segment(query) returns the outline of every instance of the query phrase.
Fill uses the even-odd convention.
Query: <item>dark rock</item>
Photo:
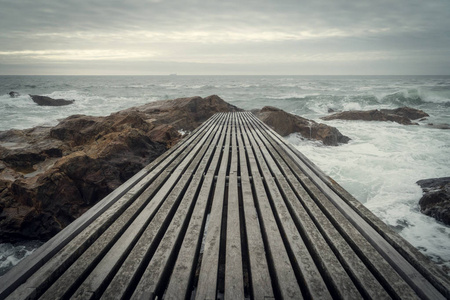
[[[34,95],[29,95],[35,103],[36,103],[41,106],[63,106],[73,104],[75,100],[55,99],[46,96]]]
[[[386,114],[391,115],[403,116],[411,120],[423,119],[424,118],[428,117],[430,116],[426,113],[424,111],[408,107],[399,107],[401,108],[393,109],[381,109],[380,111]]]
[[[21,95],[17,92],[13,91],[12,91],[7,94],[9,94],[11,98],[16,98]]]
[[[417,125],[417,123],[413,123],[411,120],[418,119],[429,115],[422,111],[407,107],[404,107],[392,110],[382,109],[384,110],[354,111],[346,111],[338,113],[333,114],[329,116],[322,117],[321,119],[326,120],[342,119],[343,120],[352,120],[375,121],[391,121],[396,122],[400,124],[407,125]]]
[[[326,145],[336,146],[340,143],[347,143],[350,139],[350,138],[341,134],[337,128],[303,118],[299,116],[288,113],[280,109],[273,107],[267,106],[259,111],[254,113],[259,119],[272,128],[280,135],[285,136],[294,133],[300,133],[304,138],[321,141]]]
[[[243,110],[226,102],[216,95],[212,95],[204,98],[198,97],[182,98],[171,100],[156,101],[141,106],[128,109],[124,111],[136,111],[144,114],[153,119],[155,124],[165,124],[173,126],[176,130],[193,130],[199,126],[203,122],[209,118],[212,114],[220,112],[228,112],[243,111]]]
[[[438,220],[442,222],[447,225],[450,225],[450,177],[446,177],[442,178],[437,178],[421,180],[416,183],[420,185],[424,193],[422,197],[419,202],[421,212]]]

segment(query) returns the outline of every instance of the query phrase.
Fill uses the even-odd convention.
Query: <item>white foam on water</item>
[[[4,274],[14,266],[31,254],[40,246],[44,243],[37,241],[26,241],[22,243],[13,244],[9,243],[0,243],[0,277]]]
[[[450,85],[446,86],[436,88],[430,87],[432,88],[423,88],[419,90],[419,94],[422,100],[426,102],[433,103],[441,104],[450,103]]]
[[[356,102],[347,102],[342,105],[343,109],[343,110],[347,111],[352,110],[361,110],[362,108],[360,103]]]
[[[450,131],[428,128],[424,126],[406,126],[390,122],[338,121],[328,121],[329,125],[336,127],[344,134],[353,139],[347,144],[335,147],[323,146],[316,142],[301,140],[294,134],[286,138],[300,151],[360,201],[384,222],[391,226],[412,244],[437,262],[450,267],[450,228],[419,212],[418,202],[422,195],[422,190],[416,183],[420,179],[443,177],[450,175]]]
[[[41,95],[56,99],[76,100],[73,104],[62,106],[40,106],[33,102],[29,95],[22,95],[16,98],[12,98],[7,95],[0,96],[0,130],[17,129],[24,129],[36,126],[54,126],[62,119],[75,114],[80,114],[98,116],[105,116],[130,107],[142,105],[159,99],[153,96],[146,97],[145,95],[128,97],[119,95],[109,96],[102,96],[76,90],[70,90],[66,91],[56,91]]]

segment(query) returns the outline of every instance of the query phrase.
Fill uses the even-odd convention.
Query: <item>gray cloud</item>
[[[182,1],[134,0],[130,1],[102,0],[77,1],[73,0],[0,0],[0,74],[7,74],[15,71],[26,73],[28,65],[31,73],[51,72],[51,66],[68,74],[82,70],[87,73],[98,72],[98,68],[88,70],[93,61],[101,61],[102,69],[112,73],[122,71],[121,65],[135,65],[137,73],[146,72],[136,66],[151,65],[152,73],[164,73],[174,67],[182,68],[187,73],[210,72],[214,65],[229,73],[246,73],[292,72],[290,65],[295,66],[299,73],[339,73],[346,74],[356,72],[401,74],[414,72],[431,73],[445,73],[442,66],[450,66],[450,3],[446,0],[349,1],[345,0],[326,0],[304,1],[293,0],[227,1]],[[197,66],[190,71],[186,70],[193,64]]]

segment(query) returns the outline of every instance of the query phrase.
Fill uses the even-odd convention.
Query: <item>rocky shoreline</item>
[[[82,115],[74,115],[62,120],[55,127],[39,127],[23,130],[11,130],[0,132],[0,242],[14,242],[34,239],[47,240],[140,170],[182,138],[181,132],[190,132],[215,113],[241,111],[241,109],[227,103],[218,96],[213,95],[205,98],[195,97],[153,102],[144,105],[123,110],[106,117],[98,117]],[[265,122],[283,136],[298,131],[306,138],[323,141],[324,145],[336,145],[347,142],[349,138],[342,135],[336,128],[298,117],[275,108],[267,107],[254,112]],[[282,122],[274,122],[281,117]]]

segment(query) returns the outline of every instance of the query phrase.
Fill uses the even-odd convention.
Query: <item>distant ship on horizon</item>
[[[177,74],[176,73],[173,73],[169,74],[169,76],[177,76]]]

